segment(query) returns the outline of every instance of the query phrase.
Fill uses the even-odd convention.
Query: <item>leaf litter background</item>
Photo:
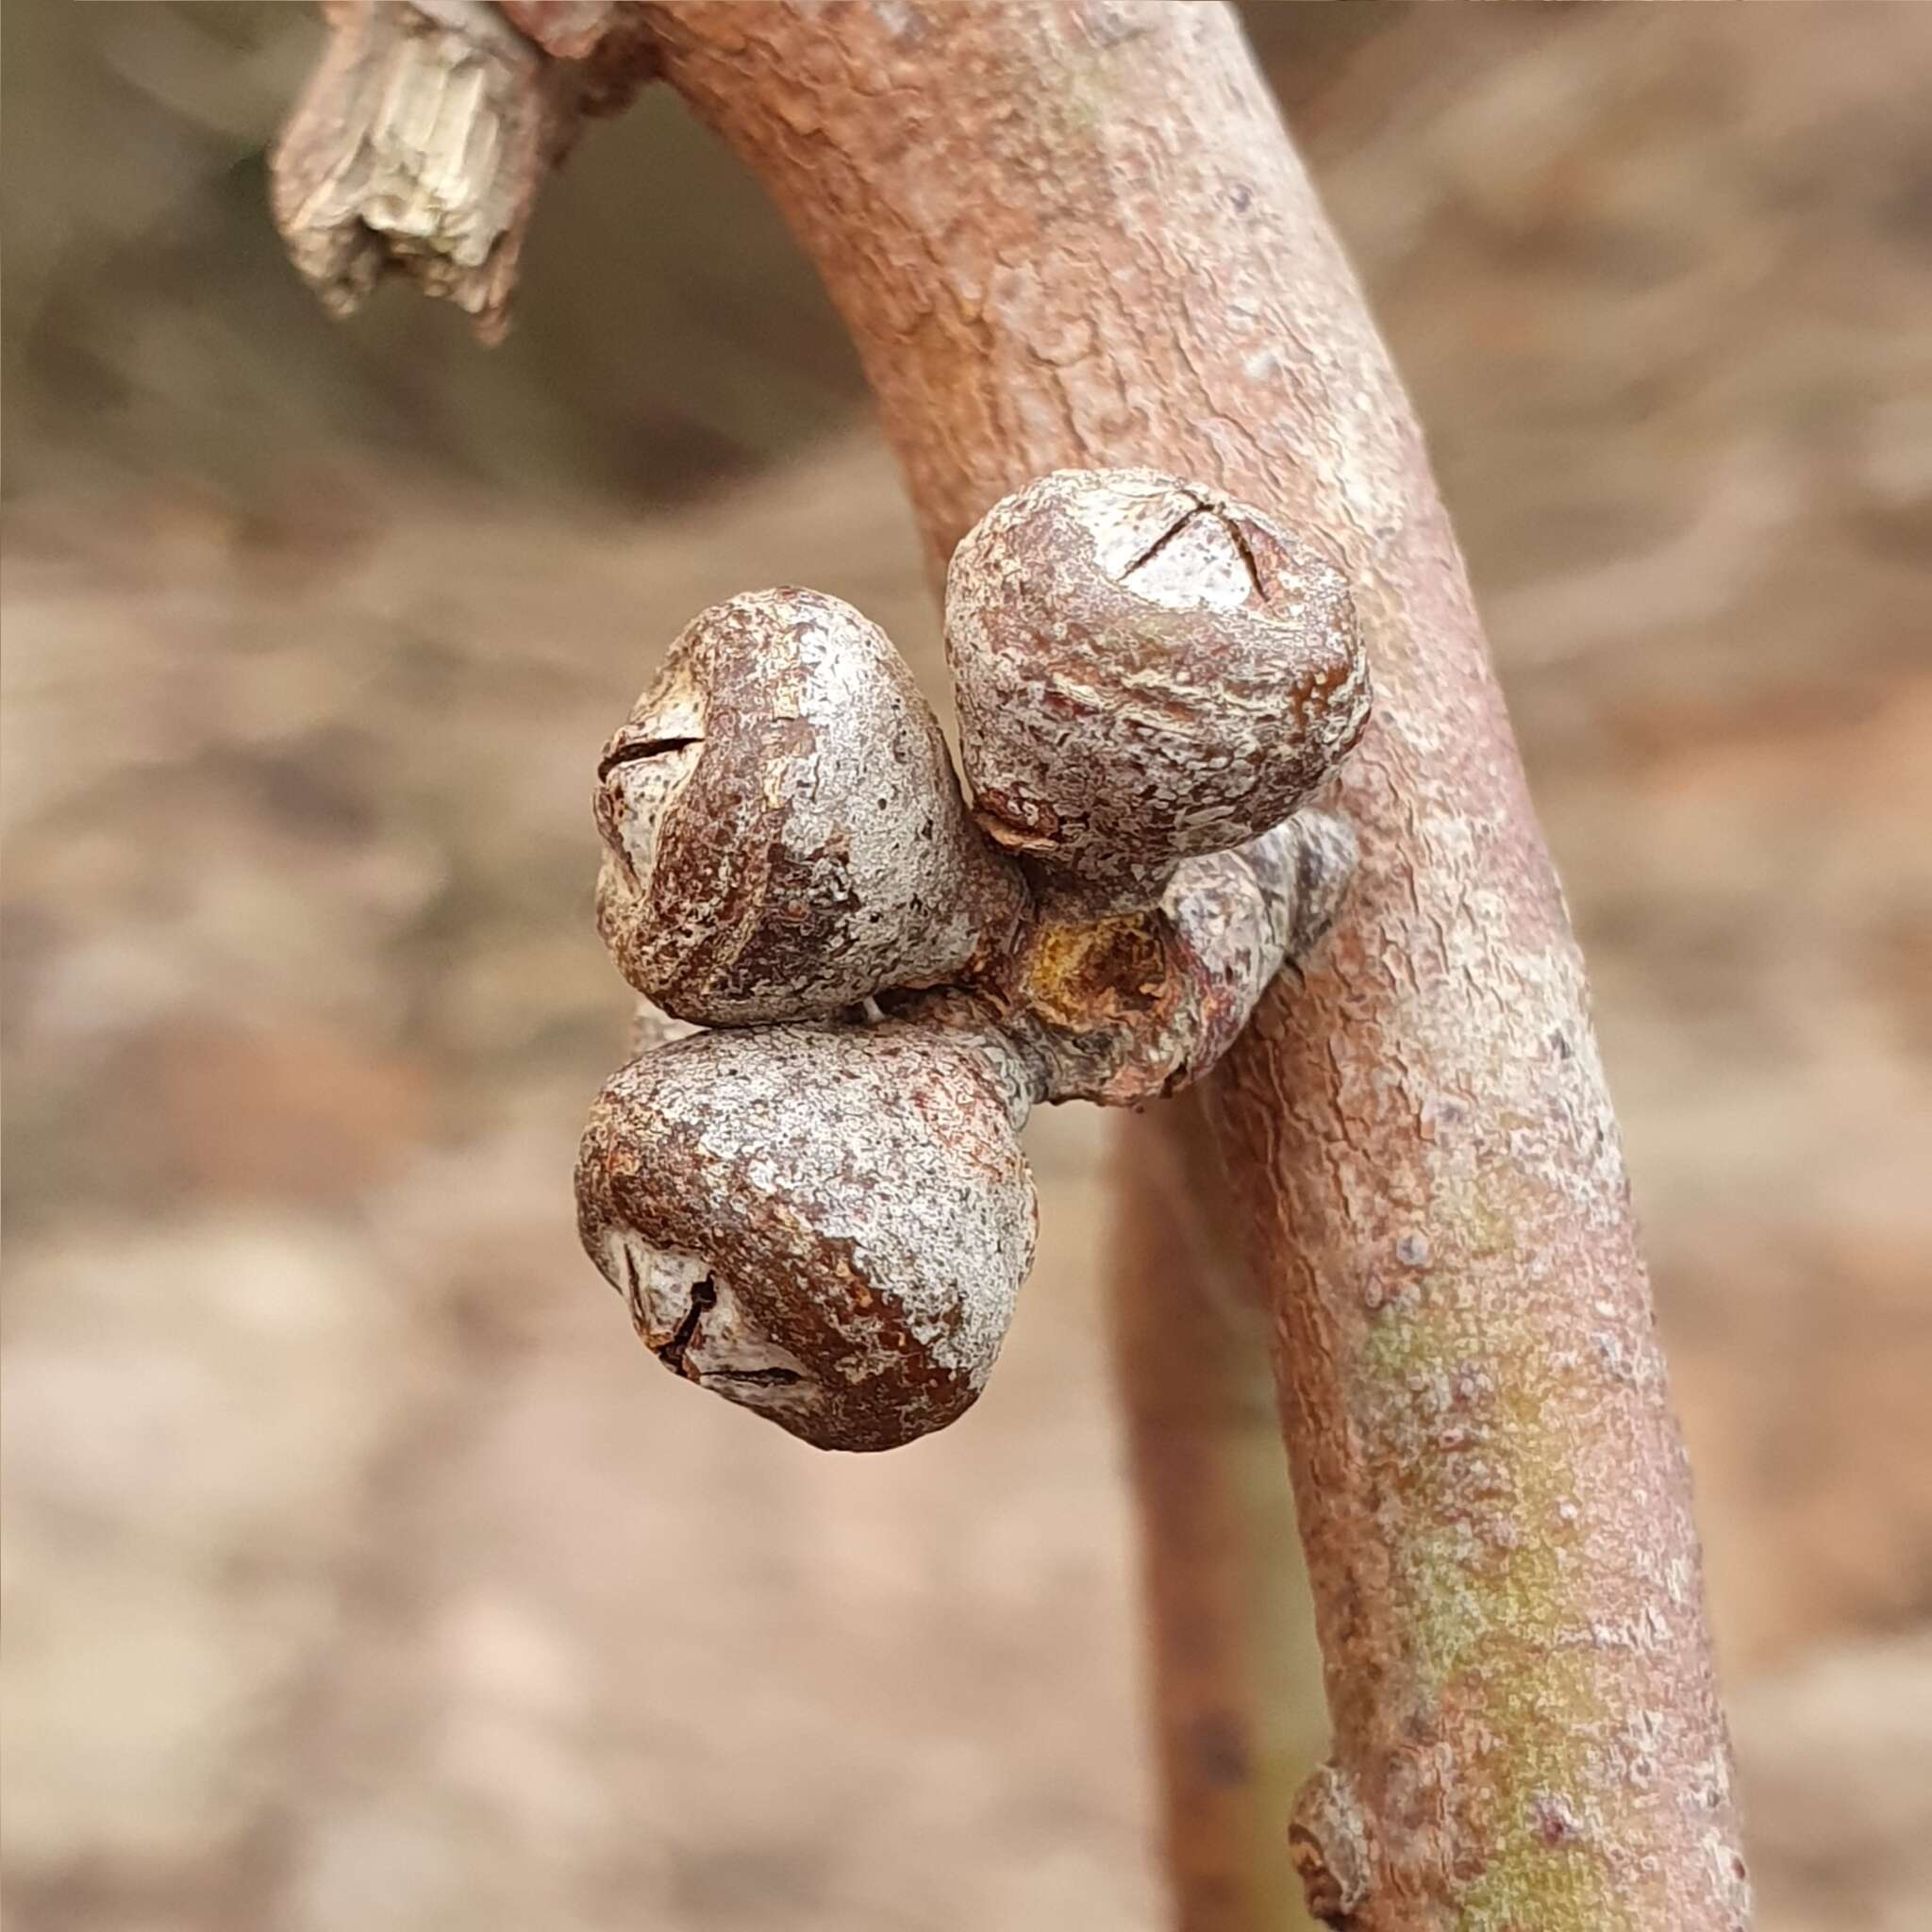
[[[318,35],[291,7],[8,3],[6,15],[5,1121],[5,1862],[15,1932],[483,1927],[1152,1927],[1161,1923],[1121,1452],[1108,1406],[1102,1125],[1070,1111],[1034,1136],[1045,1194],[1042,1257],[995,1387],[964,1425],[899,1457],[825,1459],[661,1374],[574,1245],[567,1171],[585,1097],[621,1053],[625,1006],[590,927],[589,765],[666,640],[705,601],[763,581],[806,580],[858,602],[934,674],[936,632],[906,513],[835,321],[755,191],[663,95],[589,137],[541,209],[517,335],[486,357],[449,314],[396,294],[349,328],[327,325],[282,266],[263,209],[260,149]],[[1767,1932],[1905,1932],[1932,1892],[1932,16],[1916,8],[1471,9],[1256,7],[1249,19],[1428,425],[1591,966],[1698,1483]]]

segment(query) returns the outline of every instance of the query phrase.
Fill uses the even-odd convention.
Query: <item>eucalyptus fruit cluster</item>
[[[1371,688],[1346,581],[1330,558],[1252,508],[1148,470],[1052,474],[995,505],[954,552],[945,590],[946,652],[958,701],[964,790],[931,709],[884,632],[840,600],[796,588],[737,595],[693,619],[597,765],[598,926],[622,974],[652,1008],[634,1057],[599,1093],[581,1147],[576,1184],[581,1240],[665,1366],[826,1448],[891,1448],[952,1422],[984,1388],[1034,1254],[1038,1201],[1018,1135],[1032,1106],[1068,1100],[1139,1106],[1199,1078],[1232,1042],[1271,977],[1326,930],[1355,861],[1352,833],[1305,803],[1363,732]]]

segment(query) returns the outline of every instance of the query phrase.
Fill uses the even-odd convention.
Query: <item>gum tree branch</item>
[[[1749,1913],[1688,1488],[1576,947],[1534,816],[1461,565],[1409,407],[1232,16],[1220,7],[1066,0],[1022,4],[543,6],[525,0],[504,10],[579,75],[597,65],[602,36],[648,24],[666,76],[759,176],[817,263],[854,336],[907,474],[936,572],[985,508],[1035,475],[1064,467],[1147,464],[1192,477],[1323,533],[1351,576],[1380,696],[1375,721],[1331,798],[1359,831],[1363,865],[1337,931],[1307,979],[1286,974],[1211,1085],[1208,1100],[1274,1333],[1283,1419],[1335,1728],[1330,1762],[1302,1791],[1292,1839],[1313,1908],[1357,1932],[1607,1932],[1643,1926],[1733,1932]]]

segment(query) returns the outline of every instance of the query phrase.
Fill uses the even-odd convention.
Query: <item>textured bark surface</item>
[[[486,341],[501,338],[535,201],[549,172],[571,145],[581,116],[616,110],[655,66],[641,10],[607,0],[554,0],[496,6],[485,0],[325,0],[332,30],[326,50],[277,144],[272,166],[274,217],[297,267],[333,313],[350,314],[390,272],[409,275],[427,294],[449,298],[470,314]]]
[[[1214,1088],[1223,1137],[1275,1308],[1289,1444],[1327,1671],[1335,1764],[1301,1814],[1300,1857],[1329,1911],[1357,1928],[1736,1928],[1748,1912],[1688,1491],[1575,946],[1529,804],[1457,556],[1407,403],[1231,18],[1217,8],[1101,4],[1018,8],[661,6],[651,9],[669,76],[760,174],[817,261],[856,335],[938,565],[994,498],[1055,467],[1142,462],[1186,473],[1324,534],[1351,575],[1381,707],[1339,793],[1363,839],[1364,873],[1317,972],[1279,987]]]

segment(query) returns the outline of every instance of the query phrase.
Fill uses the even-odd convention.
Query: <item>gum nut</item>
[[[579,1232],[588,1254],[625,1297],[638,1333],[667,1366],[823,1447],[871,1451],[904,1443],[956,1420],[985,1386],[1032,1257],[1037,1218],[1034,1190],[1001,1089],[983,1056],[937,1028],[891,1024],[875,1026],[804,1024],[698,1035],[659,1048],[621,1070],[599,1094],[583,1141],[577,1176]]]
[[[885,634],[846,604],[809,591],[781,590],[737,596],[700,614],[677,640],[660,676],[604,751],[594,810],[605,851],[598,889],[598,926],[626,980],[667,1011],[686,1021],[723,1026],[830,1015],[885,989],[944,983],[961,973],[990,935],[1004,937],[1024,908],[1024,885],[969,819],[937,721]]]
[[[1150,470],[1055,473],[994,506],[955,551],[946,586],[947,653],[958,696],[963,760],[980,822],[1006,847],[1085,874],[1146,870],[1242,843],[1285,819],[1357,740],[1370,711],[1371,687],[1346,578],[1328,556],[1252,508]]]

